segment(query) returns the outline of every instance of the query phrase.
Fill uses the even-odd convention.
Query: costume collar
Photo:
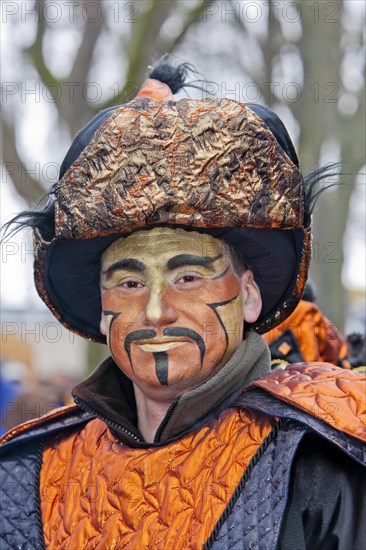
[[[229,360],[217,373],[200,385],[176,398],[169,408],[156,433],[154,443],[145,443],[137,427],[137,415],[133,387],[131,382],[122,372],[111,358],[106,359],[89,378],[74,388],[72,393],[77,403],[85,410],[92,412],[102,419],[119,439],[131,446],[143,447],[158,446],[180,437],[188,431],[206,423],[227,407],[240,393],[244,385],[270,372],[270,356],[268,347],[261,336],[253,332],[248,332],[245,339],[239,346]]]

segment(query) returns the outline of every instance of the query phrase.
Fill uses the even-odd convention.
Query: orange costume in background
[[[291,331],[298,344],[303,360],[309,362],[318,361],[331,363],[335,365],[341,365],[345,368],[350,368],[346,361],[342,361],[347,357],[347,346],[345,340],[336,327],[321,311],[317,305],[312,302],[301,300],[296,308],[291,315],[280,324],[262,336],[270,346],[272,352],[275,348],[285,359],[293,350],[291,342],[280,337],[287,331]]]

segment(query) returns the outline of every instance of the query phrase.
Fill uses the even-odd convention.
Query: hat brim
[[[128,234],[116,234],[92,239],[55,239],[49,243],[39,242],[35,268],[37,290],[59,320],[71,330],[88,339],[105,343],[105,338],[101,333],[99,328],[101,317],[100,272],[100,261],[102,253],[117,239]],[[286,230],[266,229],[205,229],[183,227],[187,230],[202,231],[223,240],[229,245],[240,249],[247,267],[253,271],[255,280],[260,289],[263,305],[261,313],[253,329],[260,333],[266,332],[281,322],[296,306],[301,296],[306,278],[310,245],[303,229]]]

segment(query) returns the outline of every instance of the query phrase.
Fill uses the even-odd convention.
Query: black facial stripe
[[[227,332],[224,324],[220,316],[216,310],[217,308],[221,306],[226,305],[235,300],[239,295],[239,293],[232,298],[226,301],[206,304],[214,311],[214,312],[217,317],[224,332],[225,336],[226,344],[226,348],[224,353],[226,353],[228,347],[229,341]]]
[[[112,319],[109,325],[109,342],[111,343],[111,332],[112,326],[121,313],[122,312],[115,312],[107,310],[103,310],[103,315],[106,316],[110,316],[113,318]],[[112,357],[115,361],[117,364],[117,362],[113,354],[113,352],[111,348],[111,344],[110,345],[110,350]]]
[[[216,280],[221,278],[224,277],[230,268],[230,266],[229,266],[220,274],[219,274],[211,279],[212,280]]]
[[[161,385],[168,385],[168,354],[165,352],[154,352],[153,355],[155,362],[155,371],[158,379]]]
[[[106,316],[111,316],[112,318],[112,319],[109,325],[109,336],[111,336],[111,330],[112,326],[115,321],[119,316],[122,313],[120,312],[116,312],[107,310],[103,310],[103,315]]]
[[[163,334],[167,336],[187,337],[194,340],[197,344],[200,352],[200,356],[201,366],[202,367],[204,357],[206,348],[203,340],[201,336],[195,331],[185,327],[170,327],[172,328],[167,328],[163,330]]]
[[[128,356],[132,368],[133,368],[131,360],[131,356],[130,352],[131,342],[135,340],[141,340],[154,338],[156,336],[156,332],[153,330],[146,330],[142,329],[140,330],[132,331],[132,332],[128,334],[125,338],[125,345],[124,343],[125,350]]]
[[[132,272],[136,273],[143,273],[145,270],[145,265],[138,260],[130,258],[124,259],[114,263],[104,271],[102,272],[108,280],[112,276],[115,271],[123,270]]]
[[[204,256],[200,256],[188,254],[180,254],[168,260],[167,265],[167,270],[172,270],[177,268],[193,266],[200,266],[205,267],[213,271],[213,269],[210,265],[222,257],[222,254],[218,254],[218,255],[214,257]]]
[[[121,313],[122,312],[116,312],[108,310],[103,310],[103,314],[106,316],[112,316],[113,320],[118,317]]]

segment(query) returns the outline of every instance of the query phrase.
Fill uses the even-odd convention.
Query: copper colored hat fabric
[[[118,236],[159,224],[165,224],[214,232],[229,243],[232,235],[237,246],[251,245],[249,230],[277,230],[279,244],[283,241],[282,253],[269,261],[268,254],[250,263],[262,292],[273,293],[275,303],[267,302],[255,327],[260,333],[269,330],[289,314],[300,298],[306,278],[310,249],[310,229],[304,227],[304,191],[301,173],[284,151],[264,121],[242,103],[226,99],[162,101],[140,97],[119,108],[99,127],[94,136],[55,187],[55,237],[49,241],[35,230],[35,276],[38,292],[57,317],[70,329],[91,339],[104,341],[99,331],[100,301],[98,289],[100,254]],[[72,288],[80,289],[73,293]]]
[[[247,227],[293,229],[303,227],[302,175],[284,153],[262,120],[242,104],[227,99],[183,100],[175,102],[162,102],[141,97],[118,109],[100,128],[93,139],[74,163],[56,188],[56,236],[60,238],[89,238],[116,233],[125,233],[157,223],[178,224],[199,227]]]

